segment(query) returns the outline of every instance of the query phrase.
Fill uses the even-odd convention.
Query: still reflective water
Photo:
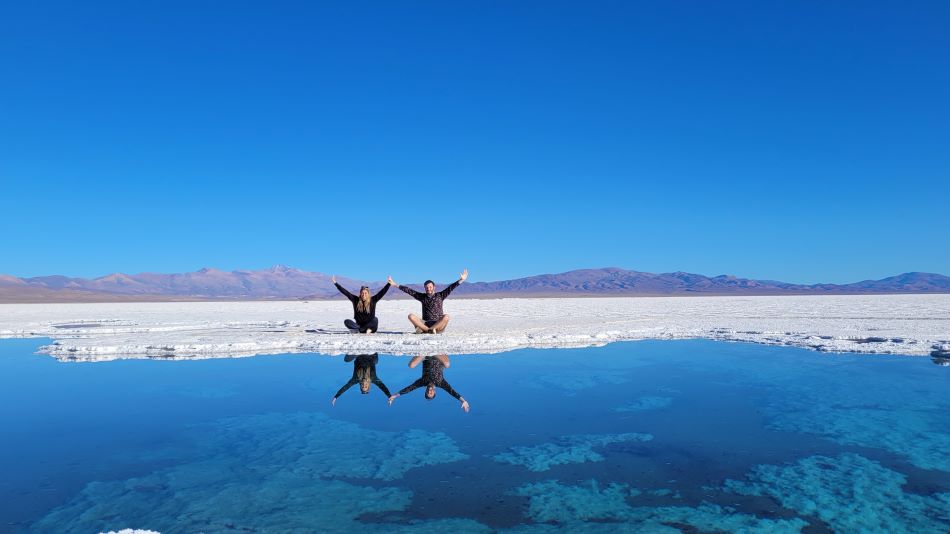
[[[451,530],[462,532],[518,531],[691,532],[947,532],[950,525],[950,369],[929,358],[822,354],[795,349],[702,341],[636,342],[579,350],[527,350],[491,355],[429,357],[291,355],[192,361],[127,360],[104,363],[63,363],[31,353],[45,340],[0,341],[0,473],[0,530],[15,532],[94,532],[134,528],[168,532],[269,532]]]

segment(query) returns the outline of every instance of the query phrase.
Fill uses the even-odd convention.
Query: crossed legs
[[[371,320],[364,324],[357,324],[354,320],[348,319],[344,321],[344,325],[351,331],[358,331],[364,334],[370,334],[378,330],[378,318],[374,316]]]
[[[417,316],[414,314],[409,314],[408,319],[419,332],[438,333],[442,333],[449,323],[450,318],[449,314],[443,315],[444,316],[433,324],[430,320],[428,323],[423,321]]]

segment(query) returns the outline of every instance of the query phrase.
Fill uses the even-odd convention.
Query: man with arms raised
[[[468,278],[468,272],[466,268],[460,275],[459,279],[439,292],[435,291],[434,281],[428,280],[424,283],[425,293],[418,292],[409,287],[396,284],[390,275],[388,279],[388,283],[397,287],[401,290],[422,303],[422,319],[412,313],[407,317],[416,329],[416,333],[441,333],[447,325],[451,316],[443,313],[442,303],[457,286]]]
[[[457,399],[461,404],[462,411],[469,412],[470,404],[444,379],[444,370],[450,366],[450,361],[447,354],[424,357],[420,355],[413,358],[409,363],[409,368],[415,368],[422,362],[422,377],[393,395],[389,397],[388,401],[391,406],[395,399],[420,387],[426,387],[425,396],[426,400],[431,400],[436,396],[435,387],[441,388]]]

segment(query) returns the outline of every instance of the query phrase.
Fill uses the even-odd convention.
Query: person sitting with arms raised
[[[336,278],[334,274],[332,281],[338,290],[352,302],[354,310],[354,320],[348,319],[344,321],[344,325],[351,331],[367,334],[371,334],[378,330],[378,319],[375,314],[376,303],[384,297],[390,287],[388,283],[375,295],[371,296],[368,286],[362,286],[358,297],[352,294],[336,282]]]
[[[468,413],[470,409],[469,403],[458,393],[452,387],[444,378],[444,370],[450,366],[450,361],[446,354],[434,356],[415,356],[409,363],[409,368],[415,368],[422,362],[422,377],[400,391],[396,394],[389,397],[389,405],[393,403],[395,399],[420,387],[425,386],[425,399],[432,400],[435,396],[437,387],[444,390],[461,402],[461,408]]]
[[[422,303],[422,319],[412,313],[407,317],[416,329],[416,333],[441,333],[446,327],[450,318],[449,314],[444,314],[442,303],[454,289],[468,278],[468,270],[464,269],[459,279],[439,292],[435,292],[435,283],[431,280],[427,280],[424,285],[426,293],[421,293],[409,287],[396,284],[390,275],[388,279],[388,283],[395,286],[415,299]]]

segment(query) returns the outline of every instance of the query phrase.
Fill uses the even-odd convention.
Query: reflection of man
[[[347,390],[356,383],[360,383],[360,390],[362,394],[368,394],[371,388],[371,384],[375,384],[388,398],[391,394],[385,385],[378,377],[376,373],[376,365],[378,362],[378,353],[372,353],[374,354],[346,355],[345,362],[354,361],[354,368],[352,378],[345,384],[338,391],[331,400],[331,405],[335,405],[336,400]]]
[[[409,367],[414,368],[422,362],[422,377],[400,391],[396,394],[389,397],[390,405],[396,398],[425,385],[425,398],[430,400],[435,397],[436,387],[444,390],[461,402],[461,408],[467,413],[470,408],[469,403],[448,384],[444,377],[444,370],[450,366],[449,356],[443,355],[423,357],[418,355],[410,360]]]
[[[408,316],[409,320],[416,329],[416,333],[441,333],[446,327],[450,319],[449,315],[443,313],[442,303],[457,286],[468,278],[468,270],[464,269],[458,280],[439,292],[435,292],[435,283],[428,279],[424,285],[426,293],[421,293],[409,287],[396,284],[390,275],[387,283],[397,286],[401,290],[422,303],[423,314],[421,319],[413,313]]]

